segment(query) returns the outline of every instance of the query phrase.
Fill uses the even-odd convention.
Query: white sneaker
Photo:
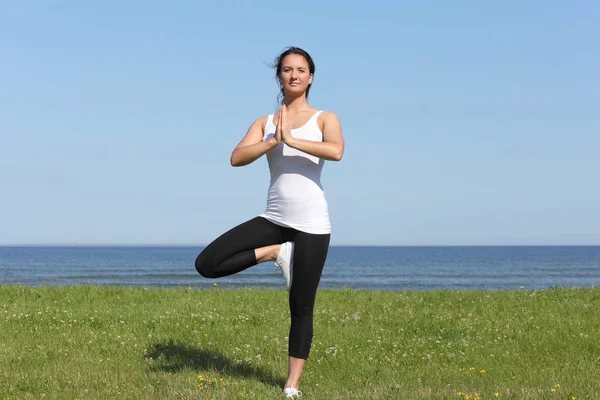
[[[281,244],[281,248],[275,263],[280,270],[283,274],[285,281],[286,285],[286,289],[289,293],[291,287],[293,275],[293,260],[294,242],[286,242]]]
[[[291,388],[285,388],[284,390],[284,394],[286,395],[286,399],[287,398],[301,397],[303,393],[295,388],[289,387]]]

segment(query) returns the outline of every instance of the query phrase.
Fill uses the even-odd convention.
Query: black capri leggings
[[[289,302],[291,317],[291,324],[289,336],[289,356],[303,359],[307,359],[309,354],[313,335],[313,312],[317,289],[326,259],[330,240],[330,234],[311,234],[274,224],[261,217],[256,217],[227,231],[207,246],[198,256],[195,263],[196,269],[205,278],[219,278],[237,273],[257,264],[254,249],[290,241],[295,242],[293,261],[293,278],[289,296]]]

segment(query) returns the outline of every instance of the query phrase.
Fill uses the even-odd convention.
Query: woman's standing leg
[[[283,241],[283,229],[261,217],[256,217],[235,227],[221,235],[206,247],[198,256],[195,262],[196,269],[205,278],[217,278],[234,274],[246,269],[260,262],[268,261],[276,259],[280,246]]]
[[[313,336],[313,313],[317,290],[329,248],[330,234],[310,234],[302,232],[298,232],[294,239],[295,243],[293,270],[293,278],[289,298],[291,318],[291,324],[289,338],[289,368],[288,377],[285,387],[298,388],[299,383],[305,362],[309,355]]]

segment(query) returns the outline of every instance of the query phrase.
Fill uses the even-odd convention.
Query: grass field
[[[271,290],[181,289],[158,289],[84,286],[76,287],[0,286],[0,399],[281,399],[287,371],[287,337],[289,326],[287,292]],[[308,399],[600,399],[600,292],[599,288],[530,290],[526,288],[515,291],[372,292],[351,290],[321,290],[317,297],[313,345],[300,388]]]

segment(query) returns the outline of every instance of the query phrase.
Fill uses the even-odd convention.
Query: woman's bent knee
[[[195,262],[195,267],[200,275],[206,278],[215,278],[217,277],[214,271],[214,265],[210,261],[204,252],[198,255]]]

